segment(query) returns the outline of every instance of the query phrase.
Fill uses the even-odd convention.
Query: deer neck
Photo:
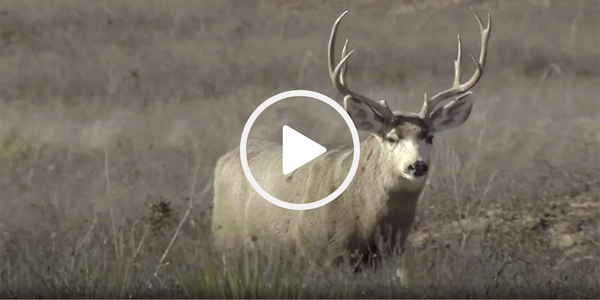
[[[359,231],[358,235],[362,237],[363,241],[368,239],[375,231],[381,222],[392,222],[396,227],[405,225],[401,222],[411,222],[423,185],[410,182],[394,172],[393,166],[385,149],[377,137],[371,136],[361,143],[360,163],[355,177],[351,185],[352,200],[356,201],[353,205],[356,214],[357,227]]]

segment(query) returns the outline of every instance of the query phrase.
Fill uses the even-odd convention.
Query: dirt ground
[[[215,1],[139,1],[1,0],[0,5],[0,297],[257,297],[261,298],[520,297],[600,298],[600,119],[600,1],[460,1],[321,1]],[[470,6],[483,16],[492,14],[493,28],[485,73],[474,91],[475,105],[470,119],[456,130],[436,137],[430,180],[419,203],[417,221],[405,255],[387,258],[384,268],[355,275],[344,267],[314,271],[295,261],[275,261],[259,253],[244,253],[237,259],[226,260],[211,252],[210,219],[212,174],[217,157],[236,146],[247,118],[260,103],[279,92],[294,89],[312,89],[340,101],[327,76],[326,45],[333,22],[344,10],[350,10],[338,33],[356,49],[348,76],[352,88],[375,99],[386,99],[394,110],[418,111],[424,93],[432,94],[451,86],[457,34],[463,39],[464,74],[474,71],[467,54],[478,54],[479,34]],[[285,119],[301,125],[303,134],[332,143],[344,143],[345,125],[308,106],[282,107],[253,129],[266,138],[278,135],[268,121]]]

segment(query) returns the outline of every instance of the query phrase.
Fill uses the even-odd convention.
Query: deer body
[[[290,251],[309,257],[326,257],[327,263],[336,259],[346,251],[364,253],[375,246],[373,237],[379,228],[391,227],[393,233],[400,233],[399,240],[392,242],[402,244],[407,236],[414,217],[417,202],[427,176],[420,177],[418,182],[409,181],[394,172],[394,168],[380,168],[381,165],[390,165],[380,142],[373,135],[361,143],[361,158],[355,178],[347,189],[339,198],[327,205],[317,209],[300,211],[288,210],[274,205],[264,199],[248,184],[242,170],[238,148],[225,155],[218,161],[215,173],[215,199],[213,211],[213,228],[216,246],[224,250],[245,246],[246,242],[276,243]],[[264,141],[248,140],[248,161],[253,174],[260,184],[268,183],[270,193],[285,201],[295,203],[308,203],[323,198],[339,187],[349,171],[353,155],[353,147],[345,146],[328,152],[286,176],[272,176],[276,180],[269,179],[270,172],[281,172],[281,145]],[[243,189],[232,189],[231,186],[243,186]],[[376,180],[386,178],[390,180]]]
[[[384,100],[376,101],[353,91],[348,87],[345,76],[348,68],[348,59],[354,51],[346,53],[348,42],[344,45],[340,62],[336,66],[334,57],[337,28],[346,11],[335,22],[329,39],[328,56],[329,75],[334,86],[344,97],[344,106],[358,130],[371,133],[370,137],[362,142],[358,170],[351,184],[337,199],[326,205],[315,209],[299,211],[284,209],[265,200],[252,188],[244,175],[241,165],[239,147],[224,155],[218,160],[214,176],[214,202],[212,228],[216,249],[227,250],[252,245],[271,245],[328,265],[345,254],[352,253],[368,257],[369,251],[378,250],[381,241],[397,249],[402,249],[415,216],[417,202],[426,182],[434,135],[459,126],[468,119],[473,105],[470,89],[477,84],[483,72],[491,23],[489,15],[487,27],[483,27],[480,17],[475,13],[481,32],[481,52],[478,60],[472,57],[477,69],[467,82],[461,84],[461,42],[458,38],[458,56],[455,62],[454,86],[431,97],[425,94],[423,106],[419,113],[392,111]],[[324,198],[339,187],[347,175],[352,163],[353,147],[346,146],[331,150],[291,173],[282,176],[282,146],[276,143],[249,139],[247,146],[248,164],[258,183],[274,197],[290,203],[309,203]],[[448,104],[440,106],[441,101],[454,97]]]

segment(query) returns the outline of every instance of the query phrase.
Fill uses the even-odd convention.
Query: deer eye
[[[398,140],[391,137],[387,137],[385,138],[386,142],[390,143],[394,144],[392,143],[397,143],[398,141]]]
[[[432,144],[433,142],[434,137],[435,136],[432,135],[428,136],[425,140],[427,144]]]

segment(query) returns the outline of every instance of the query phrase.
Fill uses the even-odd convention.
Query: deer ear
[[[360,101],[356,100],[349,96],[344,97],[344,105],[347,112],[350,116],[358,130],[371,132],[374,133],[378,133],[383,126],[383,118],[376,113],[372,108]]]
[[[468,92],[463,94],[444,106],[439,108],[432,113],[430,117],[432,130],[437,133],[443,131],[453,129],[463,124],[469,117],[472,110],[473,102],[471,98],[472,92]]]

